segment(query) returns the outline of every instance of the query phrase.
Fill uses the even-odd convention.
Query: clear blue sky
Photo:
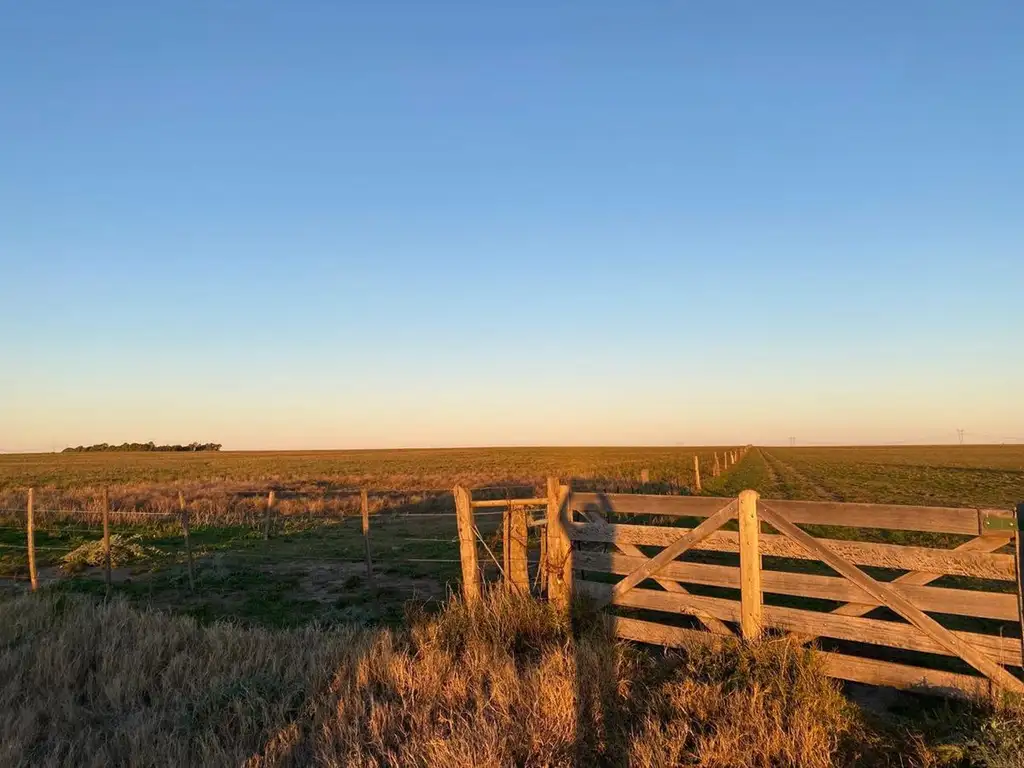
[[[958,426],[976,440],[1024,436],[1024,92],[1024,4],[1018,2],[588,3],[64,2],[8,3],[0,21],[0,449],[42,449],[89,442],[216,440],[231,448],[623,443],[649,444],[820,441],[955,440]]]

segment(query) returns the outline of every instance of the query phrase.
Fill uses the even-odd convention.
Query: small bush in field
[[[128,536],[113,534],[110,538],[111,567],[119,567],[147,560],[159,554],[159,550],[143,544],[139,535]],[[83,544],[62,558],[62,569],[71,572],[78,571],[88,566],[103,566],[105,562],[105,551],[102,539]]]

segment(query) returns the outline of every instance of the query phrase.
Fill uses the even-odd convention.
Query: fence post
[[[460,548],[460,554],[463,583],[463,595],[467,605],[473,605],[480,601],[482,593],[482,582],[477,555],[474,516],[472,506],[472,499],[470,491],[460,485],[456,485],[453,492],[455,500]]]
[[[695,454],[693,458],[694,468],[694,491],[698,493],[702,492],[700,472],[700,466],[699,457]]]
[[[265,541],[269,540],[271,533],[272,517],[275,500],[275,492],[273,489],[269,491],[265,515],[264,528],[264,535],[263,537]]]
[[[109,504],[109,496],[108,489],[104,488],[102,492],[102,510],[103,540],[105,567],[105,583],[107,595],[109,596],[112,584],[111,567],[111,544],[110,539],[109,516],[110,509]]]
[[[34,592],[38,587],[38,580],[35,555],[34,528],[34,488],[29,488],[27,502],[27,538],[28,560],[31,588]]]
[[[744,490],[739,495],[738,507],[741,590],[741,627],[742,637],[746,640],[756,640],[761,636],[762,618],[761,562],[759,547],[759,522],[757,508],[759,494],[752,490]]]
[[[569,491],[568,486],[560,486],[557,478],[549,477],[547,481],[547,542],[548,598],[560,607],[568,609],[572,599],[573,583],[572,543],[565,525],[568,514],[567,509],[563,520],[562,507],[566,505]]]
[[[190,526],[189,513],[184,500],[183,492],[179,490],[179,504],[181,524],[183,529],[184,542],[186,551],[187,565],[187,569],[190,592],[195,590],[193,559],[190,541]]]
[[[1016,530],[1015,543],[1015,566],[1017,582],[1018,610],[1020,625],[1024,631],[1024,541],[1021,540],[1024,536],[1024,501],[1016,506],[1015,515]],[[1021,659],[1024,660],[1024,652]]]
[[[362,531],[364,540],[366,568],[368,584],[372,587],[374,582],[373,575],[369,531],[368,491],[364,489],[360,489],[360,500],[362,523]]]
[[[720,466],[718,454],[716,451],[714,454],[713,473],[713,477],[718,477],[721,471]]]
[[[501,566],[503,578],[502,586],[508,590],[512,589],[510,560],[511,556],[510,542],[511,534],[511,504],[503,508],[502,515],[502,564]]]
[[[649,473],[649,469],[645,468],[641,470],[640,477],[640,482],[644,484],[649,483],[650,474]]]
[[[509,538],[509,564],[507,572],[514,589],[521,594],[526,595],[530,594],[530,587],[527,551],[529,530],[528,525],[528,515],[526,507],[518,505],[512,507],[510,511]]]

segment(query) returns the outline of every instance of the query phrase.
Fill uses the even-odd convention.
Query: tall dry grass
[[[964,749],[952,764],[911,732],[899,739],[874,730],[818,669],[813,654],[785,641],[656,655],[610,640],[599,622],[578,616],[574,627],[545,605],[496,592],[475,611],[455,602],[439,615],[413,617],[408,630],[269,631],[218,624],[203,627],[186,618],[136,611],[121,603],[95,604],[42,594],[0,604],[0,765],[465,766],[714,766],[743,768],[963,764]],[[1014,760],[1012,752],[982,737],[973,753]]]

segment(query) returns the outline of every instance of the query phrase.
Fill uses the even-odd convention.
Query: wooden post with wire
[[[29,488],[27,500],[27,539],[28,561],[31,589],[34,591],[38,589],[38,577],[36,565],[34,533],[34,488]]]
[[[368,583],[372,588],[374,583],[371,552],[369,532],[369,524],[368,491],[365,489],[360,489],[360,501],[362,524],[362,530],[364,541],[367,578]]]
[[[702,491],[700,471],[700,464],[698,455],[695,454],[693,458],[694,470],[694,480],[693,489],[695,493],[701,493]]]
[[[527,551],[528,543],[528,513],[525,505],[512,505],[509,511],[508,544],[509,559],[506,572],[513,590],[523,595],[528,595],[530,591],[530,586]]]
[[[105,582],[107,595],[109,596],[112,585],[112,579],[111,570],[112,566],[111,559],[111,548],[109,518],[110,509],[108,488],[104,488],[102,492],[102,512]]]
[[[264,526],[264,533],[263,537],[265,541],[269,540],[271,535],[272,519],[273,511],[275,503],[275,492],[273,489],[269,491],[266,508]]]
[[[741,604],[741,633],[744,640],[756,640],[761,636],[762,620],[761,559],[759,545],[759,522],[757,508],[759,494],[752,490],[744,490],[739,495],[738,509]]]
[[[572,599],[573,584],[572,544],[565,523],[569,514],[566,502],[569,491],[568,486],[560,486],[557,478],[549,477],[547,481],[547,520],[546,533],[548,540],[547,545],[548,599],[561,608],[568,609]]]
[[[463,594],[466,604],[471,606],[479,602],[482,595],[482,580],[479,566],[476,543],[476,534],[471,492],[460,485],[456,485],[453,491],[455,501],[460,549],[460,555],[463,585]]]
[[[180,519],[183,532],[187,563],[187,571],[190,591],[195,591],[194,570],[193,558],[190,540],[190,527],[189,512],[185,502],[183,492],[179,491],[178,497],[179,501]]]
[[[502,515],[502,561],[501,568],[503,576],[503,587],[510,590],[512,589],[510,568],[511,550],[510,546],[511,532],[511,503],[508,506],[504,507]]]

